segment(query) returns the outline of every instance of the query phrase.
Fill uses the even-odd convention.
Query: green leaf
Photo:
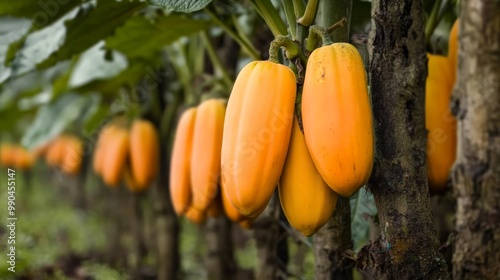
[[[91,47],[101,40],[114,33],[115,29],[123,24],[132,14],[146,5],[145,3],[136,1],[124,1],[120,2],[109,0],[99,0],[96,5],[94,0],[79,7],[74,9],[52,24],[38,31],[31,33],[26,39],[22,47],[16,54],[12,63],[12,67],[16,75],[23,74],[36,68],[43,69],[54,65],[59,61],[69,59],[74,55],[82,52]]]
[[[35,69],[36,65],[44,60],[61,47],[65,40],[66,32],[64,26],[64,21],[74,18],[78,13],[79,8],[75,8],[60,19],[47,27],[29,34],[26,38],[23,45],[16,54],[11,66],[13,76],[23,74]]]
[[[377,211],[373,195],[367,191],[365,186],[358,191],[355,195],[351,197],[350,201],[351,211],[351,225],[352,235],[354,246],[355,251],[359,251],[364,244],[369,240],[370,232],[370,223],[369,219],[377,215]]]
[[[102,80],[94,80],[86,84],[79,87],[72,89],[82,93],[95,91],[108,96],[112,97],[110,101],[116,96],[117,96],[118,92],[121,87],[132,87],[136,85],[138,81],[144,77],[148,73],[148,69],[156,69],[156,67],[150,66],[145,62],[140,60],[136,61],[116,76],[110,79]]]
[[[0,2],[0,15],[2,16],[7,15],[29,19],[33,22],[33,29],[39,29],[54,22],[69,11],[82,3],[82,1],[72,0],[44,0],[40,1],[26,0],[17,0],[13,1],[5,0]]]
[[[178,12],[189,13],[195,12],[200,10],[206,7],[213,0],[149,0],[150,4],[153,5],[160,6],[166,9]]]
[[[110,52],[111,60],[106,60],[106,52],[104,49],[104,42],[103,40],[82,54],[78,60],[72,72],[69,82],[69,87],[78,87],[97,79],[102,80],[114,77],[122,71],[127,68],[128,63],[126,57],[117,51]]]
[[[20,18],[6,17],[0,17],[0,84],[10,77],[11,72],[10,68],[5,67],[5,63],[9,46],[12,43],[18,40],[24,36],[28,31],[32,23],[28,20]]]
[[[147,3],[136,1],[123,1],[119,2],[110,0],[99,0],[96,7],[74,19],[65,23],[67,33],[64,45],[48,59],[38,66],[43,68],[54,64],[60,60],[69,58],[73,55],[83,52],[100,41],[113,34],[117,28],[121,26],[137,11],[145,7]]]
[[[26,74],[9,80],[1,86],[2,93],[0,96],[0,111],[5,110],[7,107],[16,106],[20,98],[37,94],[43,91],[50,92],[52,91],[52,83],[60,76],[67,72],[71,64],[68,61],[59,63],[52,67],[42,71],[31,72]]]
[[[63,95],[53,103],[47,105],[39,109],[34,121],[31,126],[26,129],[26,132],[21,141],[23,145],[29,148],[32,148],[42,144],[50,140],[63,132],[63,131],[77,120],[85,122],[92,114],[89,114],[89,110],[94,110],[100,104],[100,99],[98,95],[86,95],[82,96],[74,93],[69,93],[64,95]]]
[[[132,18],[122,27],[116,30],[116,35],[106,40],[106,44],[107,48],[117,50],[124,54],[131,59],[135,59],[139,58],[148,60],[157,59],[164,46],[172,43],[182,37],[187,36],[205,29],[210,26],[210,22],[203,20],[196,20],[179,15],[171,14],[167,16],[159,16],[153,21],[138,15]]]

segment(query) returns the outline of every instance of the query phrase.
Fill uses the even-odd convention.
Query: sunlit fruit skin
[[[233,222],[237,223],[247,219],[247,218],[238,211],[229,200],[223,189],[223,186],[221,186],[221,193],[220,191],[222,204],[224,211],[225,215]]]
[[[452,67],[453,71],[455,74],[456,73],[458,57],[458,42],[459,24],[459,20],[457,19],[454,23],[450,32],[448,46],[448,57]],[[454,85],[456,77],[456,75],[454,74],[453,77],[453,82],[452,84]]]
[[[151,122],[144,120],[137,120],[133,122],[130,134],[130,156],[131,170],[139,189],[146,189],[151,184],[158,174],[159,158],[160,149],[159,144],[159,136],[157,130]]]
[[[71,136],[66,138],[61,161],[61,168],[64,172],[68,174],[75,175],[79,173],[81,168],[82,161],[83,155],[83,144],[80,139],[74,136]]]
[[[333,191],[329,187],[318,172],[307,148],[305,141],[304,136],[300,130],[297,119],[295,118],[288,152],[279,185],[279,192],[280,202],[285,215],[292,226],[306,236],[312,235],[324,225],[334,212],[338,195]]]
[[[192,195],[190,175],[191,156],[195,121],[197,112],[197,108],[190,108],[183,113],[178,124],[174,141],[170,166],[170,192],[173,205],[175,211],[179,216],[185,214],[191,205]]]
[[[205,211],[218,193],[221,164],[221,157],[222,139],[224,124],[224,118],[226,109],[223,101],[216,99],[210,99],[203,102],[198,106],[194,129],[191,159],[191,163],[190,176],[192,192],[192,202],[191,206],[201,211]]]
[[[22,170],[29,170],[33,167],[35,160],[35,155],[27,150],[23,147],[21,146],[17,146],[16,149],[15,154],[16,152],[15,162],[14,166]]]
[[[269,61],[256,61],[250,63],[242,69],[236,80],[227,106],[224,126],[221,162],[221,169],[223,188],[228,199],[239,212],[248,217],[256,217],[262,212],[268,203],[276,187],[284,164],[291,131],[296,93],[296,80],[293,72],[288,67]]]
[[[361,56],[355,47],[347,43],[337,43],[319,48],[313,52],[309,58],[304,82],[302,100],[302,113],[303,125],[306,143],[312,158],[319,172],[328,185],[338,194],[345,197],[349,197],[366,184],[371,174],[373,162],[374,146],[372,115],[370,100],[367,89],[366,74]]]
[[[102,172],[102,176],[104,181],[108,186],[113,187],[117,187],[123,177],[123,171],[125,166],[129,151],[129,133],[126,129],[122,128],[116,128],[108,137],[109,144],[106,147],[104,163]]]
[[[123,172],[123,177],[125,184],[130,191],[134,193],[138,193],[142,191],[143,191],[143,189],[139,187],[137,182],[132,173],[131,168],[128,164],[125,164],[125,166]]]
[[[450,100],[453,88],[453,81],[454,69],[445,56],[434,55],[428,54],[428,75],[426,80],[425,113],[425,121],[428,132],[427,141],[427,170],[430,188],[431,192],[436,193],[440,192],[446,189],[446,184],[448,180],[449,174],[456,157],[457,136],[456,125],[456,120],[453,116],[449,108]]]
[[[102,175],[102,171],[104,163],[106,156],[106,147],[108,140],[109,136],[116,127],[113,125],[107,125],[102,128],[102,129],[95,146],[94,148],[93,161],[93,169],[96,174],[101,175]]]
[[[46,155],[46,159],[47,163],[51,166],[58,167],[62,164],[67,137],[68,136],[62,135],[53,140],[52,143],[48,149]]]

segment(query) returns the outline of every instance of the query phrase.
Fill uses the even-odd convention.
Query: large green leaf
[[[34,121],[31,126],[27,128],[26,132],[21,141],[23,145],[29,148],[35,147],[48,141],[61,133],[71,124],[78,120],[79,121],[84,122],[88,119],[100,104],[100,99],[99,95],[80,95],[72,93],[68,93],[63,95],[53,103],[47,105],[39,109]]]
[[[372,219],[377,215],[377,211],[373,195],[366,190],[366,187],[362,187],[350,200],[351,212],[351,227],[354,246],[355,251],[359,251],[360,248],[369,240],[370,232],[370,219]]]
[[[10,68],[5,67],[5,62],[9,45],[24,36],[31,26],[31,22],[29,20],[21,18],[5,17],[0,17],[0,84],[4,81],[10,76],[11,72]]]
[[[78,87],[88,83],[89,82],[97,79],[102,80],[114,77],[128,67],[127,58],[117,51],[113,51],[106,55],[106,51],[104,49],[104,41],[102,41],[83,53],[79,58],[71,74],[69,81],[69,87]],[[108,60],[107,56],[110,57]]]
[[[74,9],[52,24],[38,31],[33,32],[27,36],[21,48],[16,53],[14,59],[11,64],[12,74],[14,76],[23,74],[35,69],[36,65],[40,63],[61,47],[65,40],[66,32],[64,25],[64,21],[71,19],[77,16],[79,8]]]
[[[149,0],[150,4],[153,5],[160,6],[166,9],[178,12],[189,13],[197,11],[202,9],[212,2],[212,0]]]
[[[16,106],[20,98],[37,94],[44,91],[47,92],[52,92],[52,83],[60,76],[67,72],[71,64],[67,61],[59,63],[52,67],[42,71],[35,71],[9,80],[1,86],[0,105],[0,111],[12,106]]]
[[[210,26],[210,22],[203,20],[195,20],[184,16],[173,14],[166,16],[159,16],[153,21],[142,16],[136,16],[132,18],[122,27],[117,30],[115,35],[106,40],[106,44],[107,48],[117,50],[124,54],[129,58],[133,60],[139,58],[149,60],[153,59],[157,60],[160,52],[164,46],[172,43],[181,37],[186,36],[205,29]]]
[[[54,22],[69,11],[82,3],[82,0],[46,0],[40,1],[28,0],[0,0],[0,16],[8,15],[18,17],[30,19],[33,23],[33,28],[38,29]]]
[[[86,84],[79,87],[72,89],[82,93],[95,91],[107,96],[111,97],[109,101],[113,100],[117,95],[121,87],[131,87],[136,86],[139,80],[143,78],[146,75],[148,75],[148,69],[156,69],[156,67],[150,66],[145,62],[140,60],[136,60],[136,61],[124,70],[114,77],[109,79],[101,80],[94,80]]]
[[[82,52],[114,33],[115,29],[120,26],[136,11],[146,6],[145,2],[133,1],[123,1],[119,2],[111,0],[99,0],[96,5],[94,0],[74,9],[52,24],[38,31],[33,32],[29,35],[21,48],[16,54],[12,63],[12,67],[16,75],[23,74],[36,68],[41,69],[49,67],[55,64],[59,61],[71,58],[74,55]]]

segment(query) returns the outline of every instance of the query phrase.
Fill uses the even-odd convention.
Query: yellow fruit
[[[156,129],[151,122],[144,120],[137,120],[133,122],[130,134],[130,154],[131,170],[136,182],[138,188],[142,190],[146,188],[151,184],[158,174],[159,158],[160,149],[159,142],[159,137]]]
[[[11,144],[2,144],[0,147],[0,164],[6,167],[14,167],[15,163],[15,149],[13,145]]]
[[[242,221],[241,221],[238,223],[241,228],[246,229],[251,229],[252,225],[252,220],[250,219],[246,219]]]
[[[347,43],[336,43],[331,45],[318,48],[313,52],[309,58],[304,82],[302,100],[302,115],[305,139],[312,158],[320,174],[330,187],[341,196],[349,197],[366,184],[371,174],[374,154],[374,143],[371,104],[367,89],[366,74],[361,56],[355,47]]]
[[[425,113],[426,127],[428,131],[427,148],[427,170],[431,192],[439,192],[445,189],[449,174],[456,157],[457,134],[456,127],[456,120],[453,116],[450,110],[449,105],[453,87],[453,69],[446,57],[428,54],[428,76],[426,82],[426,94]]]
[[[184,214],[190,208],[192,196],[191,190],[190,171],[191,156],[195,121],[197,110],[196,108],[192,108],[185,111],[180,118],[176,131],[172,152],[172,156],[170,164],[170,190],[173,206],[175,211],[179,216]]]
[[[222,200],[220,196],[220,194],[219,194],[215,196],[215,197],[211,202],[206,211],[208,217],[217,217],[221,216],[224,212],[222,204]]]
[[[237,78],[227,105],[224,127],[221,162],[222,182],[225,194],[235,208],[244,215],[250,217],[257,217],[267,205],[276,187],[282,170],[288,147],[293,119],[294,106],[296,94],[296,82],[294,74],[288,67],[269,61],[255,61],[244,67]]]
[[[79,173],[81,168],[82,161],[83,155],[83,143],[76,137],[72,136],[66,138],[65,144],[63,149],[63,153],[61,161],[61,169],[68,174],[75,175]]]
[[[192,202],[191,206],[201,211],[205,211],[218,193],[221,164],[221,153],[225,111],[225,104],[220,100],[214,99],[210,99],[203,102],[198,106],[194,128],[193,141],[192,147],[190,176],[192,191]]]
[[[454,23],[450,32],[449,38],[448,51],[448,57],[451,63],[452,69],[454,74],[453,76],[452,85],[454,85],[456,78],[457,65],[458,55],[458,42],[459,24],[459,20],[457,19]]]
[[[205,213],[194,208],[189,208],[189,209],[185,214],[186,218],[193,223],[199,225],[205,222],[206,218],[206,214]]]
[[[281,205],[286,216],[291,225],[306,236],[312,235],[326,223],[334,212],[337,200],[337,194],[331,190],[318,172],[310,155],[305,142],[304,136],[300,130],[297,119],[295,117],[288,153],[280,180],[279,189],[279,194]]]
[[[101,175],[102,175],[102,171],[106,156],[106,147],[108,140],[109,136],[116,127],[113,125],[105,125],[107,126],[103,127],[100,134],[97,142],[95,146],[93,158],[93,169],[96,174]]]
[[[116,187],[120,183],[123,176],[123,171],[125,166],[129,151],[129,132],[122,128],[117,128],[109,134],[108,143],[106,146],[104,163],[102,171],[102,176],[104,181],[108,186],[112,187]]]
[[[228,218],[232,221],[236,223],[242,221],[246,219],[246,217],[239,212],[232,204],[226,196],[222,186],[221,187],[221,192],[220,190],[222,204],[224,211],[224,212]]]

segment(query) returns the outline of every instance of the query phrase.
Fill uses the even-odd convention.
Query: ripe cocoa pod
[[[65,146],[66,144],[67,136],[63,135],[61,135],[53,140],[47,151],[46,155],[46,159],[47,163],[51,166],[58,167],[61,165],[63,159]]]
[[[110,132],[108,140],[109,144],[105,146],[106,149],[104,163],[102,171],[102,176],[104,181],[108,186],[112,187],[116,187],[120,183],[123,176],[123,171],[125,166],[129,151],[129,133],[126,129],[118,127],[111,132]]]
[[[221,190],[220,192],[222,204],[224,211],[225,215],[232,221],[236,223],[240,222],[246,219],[248,219],[243,215],[234,207],[225,194],[223,187],[221,185]]]
[[[328,185],[337,193],[342,196],[348,197],[352,195],[368,181],[372,170],[374,151],[374,143],[371,104],[367,89],[366,74],[361,56],[355,47],[347,43],[335,43],[331,45],[321,47],[315,50],[309,58],[304,82],[302,100],[302,116],[305,139],[312,158],[319,172]]]
[[[34,154],[25,149],[24,147],[20,146],[16,146],[15,149],[15,158],[14,167],[23,170],[27,170],[31,169],[35,162],[35,158]]]
[[[176,131],[172,152],[172,156],[170,166],[170,190],[173,206],[175,211],[179,216],[184,214],[190,208],[192,197],[191,189],[190,172],[191,156],[195,121],[197,110],[196,108],[190,108],[183,113],[179,121]]]
[[[102,175],[102,170],[105,162],[106,154],[106,147],[108,140],[109,136],[116,127],[114,125],[110,124],[103,127],[100,133],[94,149],[93,160],[93,169],[96,174],[101,175]]]
[[[456,78],[456,73],[458,66],[457,67],[458,53],[458,42],[459,24],[459,20],[457,19],[454,23],[450,32],[448,46],[448,57],[450,61],[453,71],[454,75],[453,78],[453,82],[452,84],[454,85]]]
[[[251,229],[252,225],[252,219],[246,219],[244,220],[243,220],[238,223],[241,228],[246,229],[246,230]]]
[[[289,67],[268,61],[255,61],[244,67],[237,77],[227,106],[224,126],[221,165],[222,182],[227,197],[238,211],[248,217],[256,217],[262,212],[268,203],[276,187],[282,170],[288,147],[293,119],[294,106],[296,94],[296,82],[294,74]]]
[[[191,208],[193,207],[189,208],[185,214],[186,218],[193,223],[199,225],[205,222],[206,218],[206,213],[202,211],[200,211],[195,208]]]
[[[207,216],[210,217],[217,217],[221,216],[224,212],[224,210],[222,204],[222,200],[220,194],[220,193],[213,198],[206,210]]]
[[[137,193],[143,191],[144,189],[140,187],[139,186],[136,179],[135,179],[130,167],[129,168],[129,164],[125,164],[125,166],[123,172],[123,178],[128,189],[132,192]]]
[[[442,56],[428,54],[428,76],[426,80],[425,117],[426,129],[428,130],[427,143],[427,170],[430,188],[431,192],[436,193],[443,191],[446,187],[450,171],[455,160],[456,156],[457,139],[456,120],[452,114],[449,107],[450,100],[453,88],[453,77],[454,68],[448,61],[446,57]]]
[[[295,118],[289,148],[279,186],[279,196],[281,205],[286,217],[292,226],[306,236],[312,235],[324,225],[329,219],[335,210],[337,199],[337,194],[333,191],[329,187],[318,172],[307,148],[305,141],[304,136],[300,130],[297,118]]]
[[[83,155],[83,144],[80,139],[74,136],[71,136],[66,138],[61,161],[61,168],[64,172],[68,174],[75,175],[79,173],[81,168],[82,161]]]
[[[205,211],[217,194],[219,189],[219,182],[221,166],[221,153],[225,111],[225,104],[222,100],[214,99],[210,99],[203,102],[198,106],[195,120],[191,158],[190,176],[192,192],[192,202],[191,206],[201,211]]]
[[[144,120],[137,120],[133,122],[130,134],[130,156],[131,170],[137,186],[141,190],[146,189],[151,184],[158,174],[159,158],[160,151],[159,138],[158,132],[151,122]]]
[[[6,167],[13,167],[15,164],[15,149],[13,145],[5,143],[0,146],[0,164]]]

